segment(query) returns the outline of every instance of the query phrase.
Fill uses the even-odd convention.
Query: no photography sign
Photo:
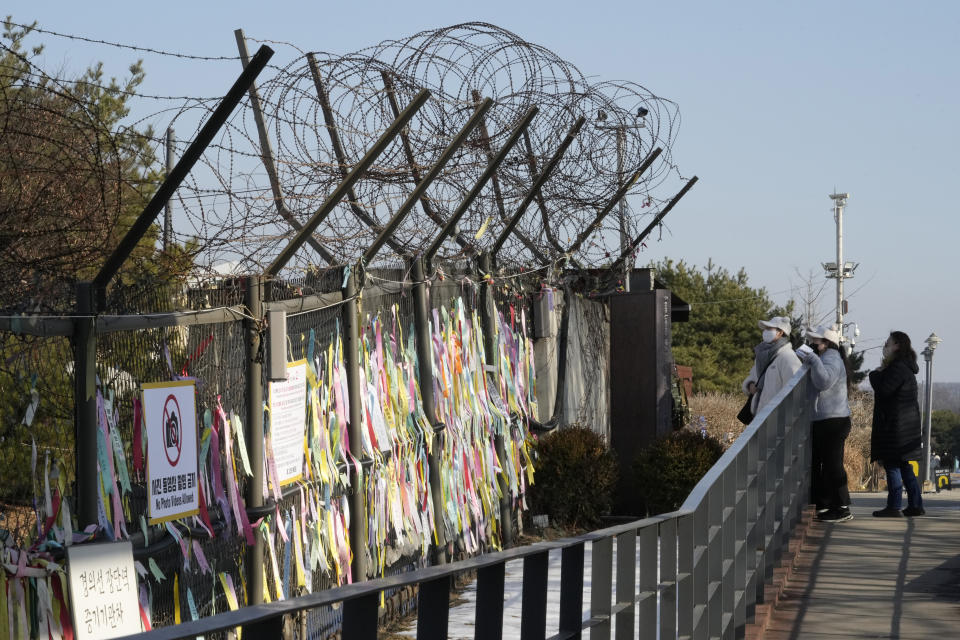
[[[199,513],[199,501],[197,477],[198,441],[194,383],[189,381],[142,384],[143,398],[143,410],[147,443],[148,511],[150,524],[191,516]]]

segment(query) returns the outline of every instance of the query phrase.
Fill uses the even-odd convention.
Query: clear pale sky
[[[835,189],[852,194],[844,215],[845,259],[860,263],[854,279],[846,281],[850,310],[845,320],[857,322],[862,332],[857,347],[880,347],[890,329],[906,330],[918,346],[934,330],[943,340],[934,357],[934,381],[960,381],[960,305],[956,263],[960,225],[955,189],[960,143],[960,3],[949,0],[908,2],[870,1],[783,3],[764,1],[734,2],[410,2],[186,2],[171,0],[161,3],[7,1],[2,11],[21,23],[36,20],[48,30],[196,55],[236,56],[233,29],[243,28],[249,38],[290,42],[302,49],[346,54],[383,40],[468,21],[492,22],[556,52],[594,80],[631,80],[679,104],[682,120],[672,156],[684,176],[699,175],[700,181],[666,219],[666,232],[639,257],[638,263],[669,257],[702,266],[709,260],[732,271],[745,267],[753,286],[765,286],[776,302],[786,302],[811,269],[822,284],[820,262],[835,260],[835,230],[829,194]],[[144,56],[147,79],[142,92],[169,95],[213,95],[225,92],[239,72],[237,64],[191,62],[39,35],[30,42],[46,44],[45,69],[80,70],[101,59],[110,74],[122,77],[129,63]],[[820,310],[827,313],[834,303],[832,280],[820,298]],[[867,352],[866,368],[879,364],[879,348]]]

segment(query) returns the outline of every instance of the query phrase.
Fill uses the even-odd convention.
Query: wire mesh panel
[[[274,280],[271,284],[269,296],[269,300],[278,301],[295,299],[299,297],[338,291],[344,287],[344,269],[339,266],[325,268],[311,267],[305,270],[303,274],[295,277]]]
[[[3,356],[0,360],[0,488],[0,544],[26,548],[41,537],[42,502],[49,477],[49,490],[64,496],[72,495],[75,465],[74,426],[74,388],[72,347],[67,336],[42,337],[0,331]]]
[[[478,271],[475,265],[468,261],[435,261],[433,271],[429,276],[431,283],[431,306],[437,310],[443,307],[451,309],[458,297],[468,309],[480,309],[481,291],[480,283],[482,276],[478,276]]]
[[[247,415],[245,331],[239,320],[231,322],[105,333],[98,338],[98,401],[101,408],[97,450],[100,455],[101,508],[108,538],[142,534],[147,546],[140,552],[141,602],[154,625],[166,625],[227,609],[245,601],[244,558],[247,542],[240,526],[242,503],[247,477],[240,453],[243,427]],[[172,524],[150,526],[145,445],[151,434],[146,431],[140,401],[141,384],[177,380],[193,381],[198,424],[200,514]]]
[[[272,513],[264,517],[258,530],[267,547],[263,566],[266,598],[282,599],[347,582],[350,571],[349,521],[345,495],[349,485],[349,452],[347,431],[346,374],[343,356],[342,304],[290,314],[286,317],[288,365],[305,369],[306,406],[289,408],[289,414],[305,416],[305,430],[300,443],[280,442],[279,421],[283,419],[278,386],[270,382],[265,399],[268,410],[265,421],[265,450],[267,458],[267,496],[277,504]],[[300,446],[302,453],[299,468],[282,473],[276,469],[278,456],[290,455],[283,447]],[[325,618],[313,621],[322,626],[331,622]]]
[[[268,491],[278,507],[259,524],[267,546],[264,567],[265,591],[269,599],[279,599],[344,583],[349,579],[351,554],[364,553],[377,576],[420,565],[432,533],[425,442],[426,428],[416,378],[416,359],[412,333],[413,309],[410,292],[402,283],[403,272],[381,270],[362,295],[360,398],[364,423],[358,458],[353,457],[347,438],[348,388],[344,357],[342,305],[287,315],[287,361],[307,366],[307,417],[302,475],[290,484],[274,474],[273,463],[268,459]],[[328,637],[339,630],[340,610],[320,609],[306,616],[302,633],[309,637]],[[361,466],[367,513],[349,513],[350,466]],[[279,452],[269,420],[279,419],[272,405],[267,426],[267,455],[276,457]],[[350,528],[362,525],[366,533],[364,549],[350,548]],[[401,605],[387,592],[383,599],[396,609]]]

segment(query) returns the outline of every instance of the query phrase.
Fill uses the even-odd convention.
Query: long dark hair
[[[913,369],[917,369],[917,355],[912,346],[910,338],[907,334],[901,331],[891,331],[889,335],[898,346],[892,357],[892,360],[898,359],[902,359],[906,361],[909,366]]]

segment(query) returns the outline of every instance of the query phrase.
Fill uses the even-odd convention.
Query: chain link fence
[[[519,526],[525,489],[532,479],[531,433],[527,417],[535,415],[534,316],[539,299],[549,292],[540,273],[480,274],[467,262],[435,265],[424,283],[413,282],[407,263],[366,270],[358,299],[361,400],[364,443],[358,448],[345,441],[346,390],[344,270],[316,270],[297,280],[273,281],[266,287],[265,308],[285,308],[285,360],[305,364],[308,372],[303,475],[280,483],[272,468],[273,442],[265,441],[264,508],[249,509],[249,531],[226,496],[234,486],[241,510],[252,488],[239,436],[255,410],[247,393],[250,359],[263,363],[270,354],[249,344],[251,326],[266,343],[270,328],[246,308],[248,280],[231,278],[188,285],[162,296],[117,292],[96,322],[99,450],[97,464],[101,507],[97,539],[128,538],[134,541],[142,605],[153,625],[164,626],[226,610],[248,601],[253,579],[262,583],[265,600],[284,599],[337,586],[349,580],[351,554],[364,554],[371,575],[391,575],[426,565],[436,544],[454,558],[501,548],[506,525]],[[74,358],[70,335],[27,336],[5,330],[0,374],[4,406],[0,459],[6,478],[2,492],[2,534],[11,548],[27,550],[61,535],[81,543],[95,535],[64,512],[75,514]],[[145,432],[140,403],[143,383],[192,380],[196,391],[203,513],[163,525],[149,525]],[[416,286],[425,286],[437,417],[443,425],[436,440],[422,404],[423,365],[417,357]],[[290,622],[295,637],[328,639],[339,632],[341,610],[325,606]],[[408,589],[383,594],[381,613],[385,620],[412,610],[416,594]],[[367,513],[350,513],[351,469],[360,466]],[[263,380],[265,433],[272,436],[271,385]],[[263,541],[263,566],[248,567],[251,539]],[[362,525],[367,536],[361,548],[350,548],[349,528]],[[64,499],[60,510],[45,500],[45,482]],[[595,310],[580,332],[604,320]],[[428,472],[431,455],[437,458],[438,477]]]

